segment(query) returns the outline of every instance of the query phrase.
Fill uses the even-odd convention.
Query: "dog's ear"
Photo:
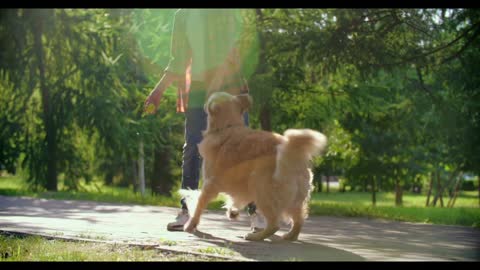
[[[240,94],[242,95],[237,95],[236,97],[242,111],[242,113],[247,111],[252,105],[253,102],[251,96],[248,94]]]

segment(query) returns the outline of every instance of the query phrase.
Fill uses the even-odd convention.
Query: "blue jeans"
[[[185,143],[183,147],[182,181],[181,189],[191,189],[193,190],[198,189],[201,163],[201,158],[198,149],[198,145],[202,139],[202,131],[206,129],[207,123],[207,115],[202,108],[188,108],[185,113]]]

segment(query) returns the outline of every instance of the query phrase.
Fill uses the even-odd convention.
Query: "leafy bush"
[[[474,181],[463,181],[461,188],[461,190],[468,191],[474,191],[475,189]]]

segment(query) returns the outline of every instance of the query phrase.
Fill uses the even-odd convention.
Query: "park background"
[[[310,206],[312,215],[362,216],[416,222],[480,227],[480,78],[478,74],[480,59],[480,11],[476,9],[243,9],[247,45],[242,52],[246,60],[244,67],[254,102],[250,114],[251,128],[282,132],[289,128],[309,128],[321,131],[329,138],[329,147],[324,156],[313,160],[314,189]],[[0,18],[0,195],[89,200],[170,206],[178,207],[184,125],[184,115],[175,112],[176,90],[169,87],[156,115],[146,116],[143,112],[143,102],[161,76],[169,60],[169,47],[175,9],[1,9]],[[223,201],[220,197],[208,207],[220,210]]]

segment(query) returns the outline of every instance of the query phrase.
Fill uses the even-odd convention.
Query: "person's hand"
[[[161,90],[160,92],[158,88],[154,88],[156,89],[152,90],[148,97],[146,99],[144,105],[144,112],[147,114],[154,114],[156,111],[161,98]]]
[[[164,92],[165,92],[166,88],[172,84],[173,80],[177,79],[176,78],[175,75],[169,72],[166,72],[159,82],[151,92],[147,98],[146,99],[144,105],[144,112],[147,114],[153,114],[155,113],[157,109]]]

